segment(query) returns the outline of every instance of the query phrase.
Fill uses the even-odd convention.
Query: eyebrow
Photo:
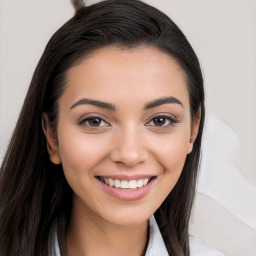
[[[70,109],[72,109],[76,107],[77,106],[87,104],[92,105],[103,108],[111,110],[116,111],[116,107],[112,104],[96,100],[89,99],[85,98],[82,99],[73,104]]]
[[[165,98],[160,98],[150,102],[146,104],[144,110],[152,108],[165,104],[169,103],[178,104],[182,106],[184,109],[184,107],[181,101],[174,97],[163,97]]]
[[[110,110],[115,111],[117,110],[116,106],[110,103],[103,102],[98,100],[94,100],[86,98],[83,98],[75,103],[71,106],[70,110],[76,107],[77,106],[87,104],[92,105]],[[170,103],[174,104],[178,104],[182,106],[183,108],[183,103],[182,105],[181,101],[174,97],[163,97],[165,98],[160,98],[150,102],[145,105],[144,110],[156,107],[161,105]]]

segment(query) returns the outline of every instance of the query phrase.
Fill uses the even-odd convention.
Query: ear
[[[43,113],[42,122],[42,127],[46,138],[47,144],[47,148],[51,162],[57,165],[60,164],[61,164],[62,161],[60,156],[56,137],[54,131],[53,131],[49,121],[48,116],[46,113]]]
[[[190,154],[192,152],[193,148],[194,141],[196,140],[198,134],[200,122],[201,120],[201,107],[198,111],[197,115],[193,118],[191,130],[190,141],[189,140],[188,152],[186,153]]]

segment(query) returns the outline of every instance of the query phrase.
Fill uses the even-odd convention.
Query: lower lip
[[[117,188],[109,186],[103,182],[97,179],[107,194],[117,199],[125,201],[134,201],[139,200],[145,197],[149,192],[151,188],[155,182],[156,178],[153,178],[148,184],[140,188],[134,189],[125,189]]]

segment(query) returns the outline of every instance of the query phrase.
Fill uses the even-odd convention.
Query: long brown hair
[[[54,34],[47,45],[35,71],[14,132],[1,167],[0,186],[0,256],[48,256],[48,245],[50,238],[50,232],[55,222],[61,219],[68,223],[71,209],[72,191],[66,181],[61,165],[54,165],[50,162],[47,150],[45,137],[42,130],[42,113],[47,112],[54,129],[58,119],[58,106],[57,101],[65,89],[65,72],[85,56],[102,47],[109,45],[116,45],[129,48],[135,47],[142,44],[156,47],[175,58],[186,74],[187,84],[190,100],[191,117],[192,121],[201,108],[201,118],[199,130],[192,152],[187,156],[181,176],[173,190],[155,213],[155,217],[158,223],[167,249],[170,255],[189,255],[188,223],[195,194],[196,182],[200,157],[201,142],[204,120],[204,96],[203,81],[199,63],[195,53],[186,38],[181,31],[171,19],[155,8],[137,0],[107,0],[88,7],[80,6],[75,15]]]

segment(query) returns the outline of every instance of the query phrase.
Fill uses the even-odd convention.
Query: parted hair
[[[190,103],[191,120],[197,117],[198,111],[201,110],[201,119],[198,135],[194,143],[193,150],[187,157],[180,177],[177,183],[166,199],[155,213],[155,217],[160,229],[166,247],[170,255],[189,256],[189,244],[188,225],[195,194],[195,190],[200,160],[201,142],[204,120],[204,95],[203,80],[199,62],[195,53],[185,36],[173,21],[163,13],[155,8],[138,0],[107,0],[86,7],[80,3],[75,4],[77,8],[74,16],[68,21],[52,36],[47,45],[36,68],[13,134],[1,166],[0,181],[0,256],[48,256],[48,245],[51,239],[51,231],[56,222],[65,230],[68,224],[72,205],[72,191],[64,176],[62,166],[51,163],[47,150],[47,144],[42,128],[42,113],[47,113],[54,130],[58,121],[58,100],[65,89],[65,77],[67,70],[94,51],[106,46],[113,45],[129,48],[145,45],[155,47],[176,59],[185,73]]]

